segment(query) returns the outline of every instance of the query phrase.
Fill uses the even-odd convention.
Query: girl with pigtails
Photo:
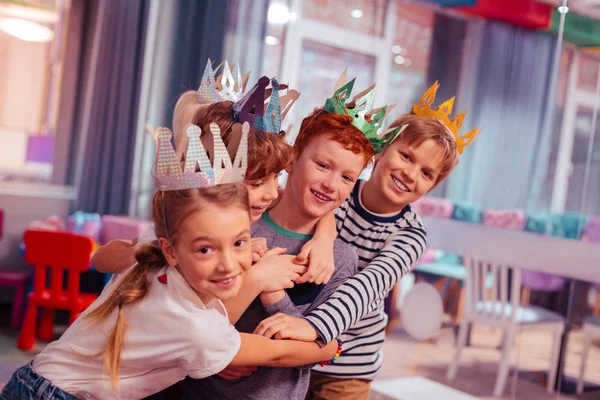
[[[231,324],[222,301],[235,297],[242,285],[243,273],[252,265],[252,249],[250,243],[250,213],[247,190],[242,182],[247,161],[238,162],[238,157],[246,157],[248,125],[244,125],[241,141],[233,164],[222,141],[219,128],[213,124],[209,131],[214,148],[209,159],[200,139],[200,128],[189,126],[185,168],[181,166],[170,141],[171,131],[159,127],[155,136],[157,143],[156,182],[158,189],[153,197],[152,214],[157,239],[138,248],[134,265],[113,279],[100,296],[65,332],[59,340],[51,343],[29,364],[17,370],[0,395],[1,400],[54,399],[140,399],[163,390],[187,376],[199,379],[218,373],[227,366],[298,366],[331,359],[339,346],[334,342],[322,348],[316,343],[271,340],[257,335],[238,333]],[[215,165],[224,165],[231,171],[221,175],[212,173]]]

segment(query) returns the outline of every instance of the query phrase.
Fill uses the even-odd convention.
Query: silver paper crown
[[[249,124],[245,123],[241,128],[241,138],[233,163],[221,136],[220,128],[214,123],[210,123],[210,130],[213,144],[212,155],[213,161],[212,165],[200,138],[202,131],[197,125],[189,125],[186,130],[187,138],[187,147],[185,152],[176,152],[171,143],[172,133],[168,128],[160,127],[154,131],[153,136],[157,145],[154,179],[158,189],[164,191],[178,190],[209,187],[223,184],[243,181],[247,167],[247,156]],[[181,153],[185,156],[185,162],[182,166]],[[185,146],[185,141],[180,146]]]
[[[228,62],[226,61],[213,70],[211,60],[208,58],[201,81],[201,83],[197,91],[197,101],[202,104],[207,103],[214,103],[224,101],[228,101],[237,102],[243,95],[251,72],[247,72],[244,76],[241,76],[239,65],[235,64],[230,67]],[[215,77],[216,72],[223,66],[221,74]]]

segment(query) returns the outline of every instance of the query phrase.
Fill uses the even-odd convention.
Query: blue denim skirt
[[[13,375],[0,394],[0,400],[77,400],[77,398],[62,390],[53,385],[50,381],[42,377],[34,372],[30,365],[25,365],[17,370]]]

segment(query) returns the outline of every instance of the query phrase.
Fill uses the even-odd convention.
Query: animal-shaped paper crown
[[[222,140],[220,129],[215,123],[210,123],[210,135],[207,142],[213,142],[212,157],[213,161],[212,166],[209,157],[200,139],[201,129],[195,125],[189,125],[186,130],[187,138],[187,147],[185,152],[176,152],[171,143],[172,133],[168,128],[159,127],[154,131],[153,136],[157,145],[154,179],[158,189],[164,191],[178,190],[209,187],[223,184],[243,181],[247,167],[247,142],[249,127],[248,123],[241,125],[241,138],[233,163]],[[182,162],[181,154],[185,155],[185,163]],[[186,146],[185,141],[179,146]]]
[[[455,97],[450,98],[444,102],[435,109],[430,108],[434,101],[437,90],[439,87],[439,83],[437,80],[424,94],[421,98],[420,103],[415,104],[412,109],[411,113],[415,115],[426,117],[432,117],[437,119],[444,123],[451,132],[456,142],[458,154],[462,154],[465,147],[469,146],[480,132],[479,127],[472,130],[461,137],[458,136],[458,132],[461,128],[467,111],[464,111],[453,119],[450,119],[451,112],[452,114]]]
[[[251,127],[268,132],[281,135],[286,134],[281,129],[281,124],[286,115],[300,95],[298,91],[292,89],[288,89],[288,85],[280,85],[276,78],[270,79],[264,75],[258,81],[243,97],[233,105],[234,120],[241,123],[248,122]],[[287,93],[281,97],[279,91],[287,88]],[[271,83],[271,89],[266,87]],[[268,98],[268,103],[265,108],[265,103]]]
[[[197,99],[198,103],[214,103],[228,100],[234,102],[238,101],[244,94],[250,73],[249,71],[243,76],[241,76],[239,65],[235,64],[230,67],[227,61],[226,61],[213,70],[211,60],[208,59],[202,78],[201,83],[197,91]],[[215,78],[215,74],[222,65],[222,73]]]
[[[323,110],[328,112],[348,115],[353,118],[353,125],[362,131],[372,144],[376,154],[380,153],[384,147],[393,141],[404,128],[403,126],[389,129],[383,132],[379,136],[377,133],[383,125],[383,121],[385,117],[396,105],[388,105],[375,109],[371,109],[375,93],[375,83],[358,94],[348,103],[356,77],[347,83],[347,67],[340,77],[335,87],[333,96],[326,100]]]

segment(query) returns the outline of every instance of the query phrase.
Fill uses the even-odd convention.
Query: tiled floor
[[[424,342],[417,342],[408,337],[401,328],[397,328],[389,335],[385,345],[385,362],[379,376],[381,379],[411,376],[422,376],[482,399],[491,399],[500,353],[495,347],[500,344],[501,335],[490,328],[479,326],[474,327],[472,334],[472,345],[464,351],[457,377],[453,382],[446,382],[445,373],[452,356],[454,336],[453,329],[449,326],[445,326],[436,339]],[[582,396],[560,394],[552,396],[548,395],[542,385],[535,381],[536,375],[530,371],[546,371],[549,361],[551,340],[549,335],[539,334],[522,334],[517,341],[513,355],[512,366],[519,365],[519,374],[517,378],[510,377],[503,398],[531,400],[552,398],[569,399],[600,399],[600,391],[586,393]],[[21,352],[15,348],[17,331],[0,327],[0,388],[17,367],[30,361],[33,356],[43,348],[44,343],[38,341],[36,349],[29,352]],[[570,338],[566,363],[566,375],[573,377],[578,375],[582,336],[579,331],[574,331]],[[596,340],[592,346],[588,362],[586,377],[588,382],[600,385],[600,340]],[[60,328],[56,329],[55,334],[60,334]]]

